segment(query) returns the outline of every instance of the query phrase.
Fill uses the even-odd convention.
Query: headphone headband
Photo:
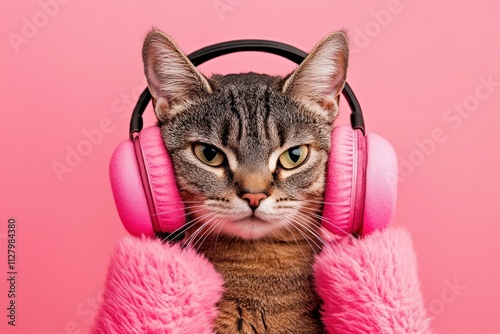
[[[214,58],[224,55],[244,51],[256,51],[269,53],[281,56],[299,64],[307,57],[307,53],[299,49],[287,44],[279,42],[264,40],[235,40],[211,45],[198,50],[188,55],[189,60],[196,66]],[[351,110],[350,120],[352,128],[361,130],[365,135],[365,126],[361,108],[357,99],[347,81],[342,92],[344,97],[347,101]],[[130,138],[133,139],[133,134],[142,130],[143,126],[143,121],[142,116],[151,98],[150,90],[147,87],[140,96],[132,115],[129,132]]]

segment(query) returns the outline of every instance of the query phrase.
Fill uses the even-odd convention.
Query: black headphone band
[[[299,64],[306,58],[307,54],[303,51],[290,45],[279,42],[264,40],[235,40],[211,45],[198,50],[188,55],[189,60],[196,66],[200,65],[207,61],[220,56],[232,53],[244,51],[256,51],[269,53],[281,56]],[[365,128],[364,121],[360,105],[354,93],[346,81],[342,92],[349,105],[351,112],[350,119],[352,128],[361,130],[365,135]],[[133,111],[132,117],[130,123],[129,135],[133,140],[133,134],[142,130],[143,126],[143,122],[142,115],[151,99],[150,91],[147,87],[140,96]]]

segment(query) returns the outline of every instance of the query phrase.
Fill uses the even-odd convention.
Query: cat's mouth
[[[241,219],[233,221],[227,227],[231,235],[236,235],[244,239],[257,239],[267,235],[273,230],[275,230],[276,227],[272,222],[266,221],[257,217],[254,215]]]
[[[244,239],[257,239],[267,235],[278,228],[279,226],[272,218],[267,216],[264,212],[260,212],[257,209],[256,211],[249,213],[244,216],[227,218],[222,226],[222,230],[233,236],[238,236]]]
[[[269,224],[269,222],[263,219],[256,216],[255,213],[252,213],[251,215],[245,218],[241,218],[241,219],[235,221],[235,223],[245,223],[262,224]]]

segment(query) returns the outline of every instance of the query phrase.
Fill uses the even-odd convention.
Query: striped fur
[[[242,333],[266,333],[287,334],[322,333],[324,329],[320,319],[320,301],[315,292],[314,288],[311,265],[315,251],[319,251],[318,246],[313,250],[305,239],[296,234],[295,239],[291,235],[283,236],[280,240],[272,239],[262,239],[251,241],[246,241],[224,237],[206,239],[200,249],[214,265],[225,281],[225,291],[223,297],[218,304],[219,313],[216,322],[217,334]]]

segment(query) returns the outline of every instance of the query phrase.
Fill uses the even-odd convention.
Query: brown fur
[[[272,239],[261,239],[251,241],[220,236],[203,242],[200,249],[214,265],[226,282],[224,295],[218,305],[219,312],[215,329],[218,334],[240,333],[307,334],[325,333],[319,315],[320,301],[314,290],[311,266],[315,252],[319,252],[319,241],[313,239],[313,235],[308,235],[314,242],[306,240],[296,232],[294,236],[288,232]]]

